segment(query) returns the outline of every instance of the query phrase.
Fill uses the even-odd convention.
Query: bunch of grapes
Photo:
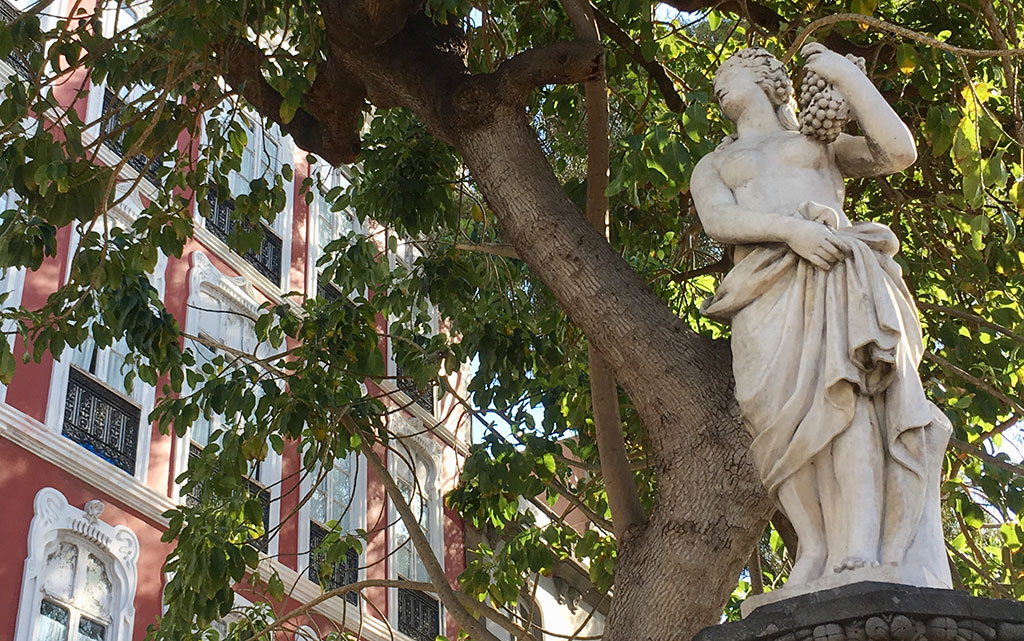
[[[801,85],[799,101],[799,117],[801,133],[827,144],[836,140],[850,118],[851,112],[843,97],[833,85],[812,71],[806,70]],[[847,59],[854,63],[863,73],[866,69],[864,59],[853,55],[847,55]]]

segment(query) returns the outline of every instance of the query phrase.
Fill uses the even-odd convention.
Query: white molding
[[[252,285],[256,286],[263,295],[275,303],[280,303],[285,301],[281,287],[273,283],[264,275],[258,271],[238,253],[230,249],[227,244],[203,226],[195,224],[193,238],[198,241],[232,269],[247,279]],[[288,299],[292,305],[298,307],[295,303]],[[201,216],[196,215],[199,219],[204,220]]]
[[[139,539],[131,529],[123,525],[111,526],[98,518],[104,507],[102,502],[94,499],[86,503],[83,510],[71,505],[60,491],[50,487],[44,487],[36,494],[34,502],[34,516],[31,522],[28,539],[28,554],[25,560],[15,635],[16,641],[28,641],[33,638],[37,621],[46,566],[46,550],[52,544],[61,540],[88,542],[109,557],[111,574],[115,580],[110,613],[112,618],[107,641],[131,641],[135,612],[134,604],[137,582],[136,562],[140,551]]]
[[[401,408],[425,425],[434,426],[428,431],[440,439],[446,445],[452,448],[458,453],[465,456],[469,453],[469,443],[459,437],[441,421],[437,417],[411,401],[405,393],[399,390],[392,379],[383,379],[377,385],[385,395],[385,401]],[[393,367],[393,359],[389,359],[388,367]],[[396,402],[401,399],[405,399],[404,403]]]

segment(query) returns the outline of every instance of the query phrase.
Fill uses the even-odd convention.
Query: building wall
[[[84,511],[89,501],[98,500],[105,504],[99,522],[128,528],[138,538],[139,554],[133,638],[141,640],[160,612],[164,575],[161,570],[170,545],[159,542],[165,524],[160,514],[180,500],[174,479],[187,444],[142,421],[139,440],[148,441],[140,473],[128,474],[61,434],[60,422],[65,396],[56,374],[67,369],[67,354],[59,362],[47,354],[40,363],[20,364],[0,409],[0,511],[6,522],[0,530],[0,575],[8,579],[0,584],[0,640],[15,639],[15,628],[22,591],[22,578],[29,550],[29,529],[36,512],[33,501],[44,487],[59,491],[76,511]],[[286,260],[284,277],[279,284],[266,279],[205,229],[200,229],[179,258],[169,256],[155,279],[160,280],[167,308],[185,328],[193,311],[188,308],[197,253],[201,252],[218,272],[250,289],[259,301],[281,299],[283,288],[315,294],[315,280],[309,272],[314,228],[299,187],[311,171],[302,152],[282,138],[295,170],[282,241]],[[367,579],[390,577],[388,507],[383,487],[373,474],[367,474],[364,489],[365,522],[374,532],[361,559]],[[364,639],[391,639],[391,630],[376,617],[395,617],[388,607],[395,599],[380,587],[366,593],[380,609],[364,608],[362,624],[351,606],[345,609],[337,598],[319,607],[310,623],[324,630],[344,624],[360,625]],[[21,301],[29,309],[38,308],[64,280],[74,240],[70,228],[59,232],[59,256],[45,260],[41,268],[25,275]],[[292,521],[280,530],[276,545],[279,558],[273,562],[288,583],[297,585],[291,607],[320,593],[320,588],[304,578],[304,549],[298,524]],[[442,426],[443,437],[426,436],[442,454],[437,459],[441,494],[452,488],[469,433],[466,420],[453,412]],[[454,513],[445,510],[437,525],[441,528],[439,551],[452,584],[466,563],[462,524]],[[286,515],[297,508],[301,489],[293,482],[282,485],[276,510]],[[293,474],[301,468],[297,443],[289,443],[280,462],[282,478]],[[405,420],[431,425],[437,417],[419,407],[398,414]],[[143,181],[134,201],[140,209],[152,187]],[[117,162],[116,154],[104,147],[100,161]],[[0,76],[5,78],[13,71],[0,61]],[[19,336],[15,345],[18,358],[25,348]],[[454,638],[455,630],[450,620],[447,633]],[[133,212],[128,205],[124,213],[129,219]],[[182,146],[194,146],[193,142],[182,139]],[[395,631],[398,641],[408,638]],[[381,390],[371,384],[370,393]]]

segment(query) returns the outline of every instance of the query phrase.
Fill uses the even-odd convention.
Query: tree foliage
[[[466,76],[495,80],[504,92],[523,92],[525,113],[564,192],[582,206],[587,163],[582,89],[571,56],[533,73],[529,55],[575,36],[559,2],[384,2],[386,16],[331,0],[280,2],[269,0],[152,0],[140,22],[125,26],[115,3],[101,0],[95,10],[73,1],[69,18],[50,19],[45,1],[0,30],[0,54],[28,71],[10,76],[0,97],[0,190],[16,194],[0,218],[0,267],[37,268],[56,251],[62,228],[73,226],[79,239],[69,278],[39,309],[5,310],[29,345],[25,361],[94,339],[103,347],[123,337],[132,352],[125,378],[160,386],[163,398],[152,416],[163,430],[181,435],[201,414],[238,417],[183,478],[186,490],[199,488],[204,506],[170,511],[166,540],[178,541],[169,561],[168,609],[154,636],[179,639],[232,608],[231,584],[244,579],[278,599],[285,587],[260,564],[253,543],[262,533],[259,501],[238,489],[256,461],[296,440],[308,475],[349,453],[392,442],[383,424],[389,408],[359,385],[385,379],[377,318],[388,318],[397,361],[421,385],[446,383],[435,374],[477,362],[464,399],[495,426],[472,448],[460,486],[448,500],[472,527],[505,534],[499,545],[480,545],[460,586],[475,601],[511,607],[531,573],[549,573],[559,560],[583,559],[600,591],[614,585],[617,550],[595,442],[585,337],[550,290],[544,273],[519,259],[492,193],[476,184],[462,157],[459,135],[439,123],[420,97],[399,93],[386,65],[376,79],[354,72],[339,39],[364,22],[369,33],[406,29],[431,34],[427,57],[463,60]],[[920,149],[917,165],[901,175],[848,182],[847,207],[851,217],[889,224],[903,242],[899,260],[920,305],[928,351],[921,373],[930,397],[952,418],[956,430],[944,471],[943,492],[949,551],[958,584],[980,595],[1022,598],[1024,476],[1012,437],[1023,414],[1024,330],[1021,303],[1024,244],[1018,232],[1024,210],[1024,125],[1018,76],[1024,16],[1009,0],[892,0],[735,2],[602,0],[593,5],[602,35],[611,115],[610,244],[657,296],[694,331],[713,340],[727,338],[729,329],[700,317],[698,307],[728,267],[727,252],[703,235],[687,189],[692,166],[730,131],[710,97],[711,78],[721,60],[745,45],[765,46],[782,57],[814,19],[847,11],[876,18],[833,21],[810,34],[838,51],[864,56],[869,75],[910,128]],[[280,125],[318,163],[354,162],[351,188],[326,190],[315,177],[300,180],[306,203],[319,199],[377,225],[385,238],[354,233],[331,242],[321,268],[349,300],[301,299],[264,306],[254,330],[275,356],[225,352],[203,365],[148,280],[160,253],[179,257],[194,232],[193,203],[206,216],[209,190],[228,195],[246,143],[245,117]],[[284,208],[291,166],[256,179],[235,200],[236,230],[228,240],[240,253],[259,245],[255,227]],[[768,587],[782,584],[790,561],[783,528],[747,532],[757,563],[742,574],[726,612],[733,616],[755,573]],[[632,399],[621,394],[622,424],[638,490],[647,510],[655,509],[658,483],[645,426]],[[161,187],[131,225],[113,225],[106,212],[145,178],[126,164],[138,156],[153,164]],[[88,81],[129,97],[114,129],[83,120]],[[520,502],[560,499],[598,526],[581,533],[558,518],[541,528]],[[366,532],[344,532],[326,542],[331,559],[363,543]],[[440,74],[422,79],[430,96],[467,95]],[[414,261],[387,268],[399,238],[419,248]],[[118,165],[102,163],[99,150],[111,139],[124,149]],[[17,362],[0,340],[0,378],[9,381]],[[435,306],[447,331],[433,332],[428,306]],[[953,48],[1002,51],[1005,55],[973,55]],[[707,558],[708,573],[729,571]],[[895,33],[877,20],[909,30]]]

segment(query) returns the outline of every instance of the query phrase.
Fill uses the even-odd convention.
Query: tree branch
[[[433,550],[408,502],[404,498],[397,484],[377,453],[368,441],[363,440],[359,448],[385,488],[388,497],[404,522],[411,541],[438,596],[461,628],[472,638],[478,641],[499,641],[496,637],[488,630],[481,621],[475,618],[449,584],[443,569],[437,559]],[[345,420],[346,427],[354,433],[359,430],[347,416]]]
[[[1009,472],[1015,475],[1024,477],[1024,466],[1012,463],[991,455],[980,448],[968,443],[955,438],[950,438],[950,445],[968,455],[979,459],[987,463]]]
[[[485,243],[481,244],[455,244],[453,249],[464,251],[470,251],[505,257],[518,259],[519,255],[511,245],[494,243]]]
[[[956,55],[970,57],[1009,57],[1024,56],[1024,49],[969,49],[948,44],[913,30],[870,16],[853,13],[842,13],[828,16],[815,20],[802,29],[782,59],[783,63],[789,62],[807,38],[815,31],[825,26],[843,22],[854,22],[866,24],[880,30],[889,32]]]
[[[611,513],[613,530],[620,545],[630,539],[646,521],[646,516],[642,505],[625,446],[618,396],[618,387],[612,370],[596,347],[591,343],[588,350],[593,417],[603,479]],[[608,240],[608,198],[606,194],[609,170],[609,106],[604,66],[602,57],[597,74],[585,83],[585,101],[587,112],[587,179],[586,216],[591,225]],[[588,0],[563,0],[563,5],[579,39],[600,45],[600,38],[594,12]]]
[[[658,87],[669,109],[677,113],[682,113],[685,108],[685,102],[676,89],[673,81],[668,75],[664,67],[656,60],[648,61],[643,55],[638,44],[633,40],[627,32],[598,9],[591,7],[595,18],[602,33],[624,50],[628,52],[636,63],[645,70]]]
[[[582,82],[596,78],[603,67],[602,58],[604,49],[599,42],[577,40],[566,42],[557,42],[526,50],[503,62],[493,74],[499,84],[499,91],[505,91],[517,101],[522,101],[534,88],[549,84],[570,84]]]
[[[228,84],[261,113],[279,125],[281,129],[293,137],[299,147],[319,154],[334,165],[354,162],[359,154],[361,117],[365,94],[355,77],[336,66],[322,71],[309,95],[315,105],[325,109],[324,120],[333,126],[324,127],[319,120],[305,108],[300,107],[289,122],[285,122],[280,113],[284,99],[266,80],[261,69],[266,56],[257,46],[242,38],[233,38],[222,46],[218,53],[224,66],[223,75]],[[358,119],[358,126],[351,127]]]
[[[985,381],[972,375],[955,365],[931,352],[924,352],[924,358],[935,363],[941,368],[946,370],[956,375],[979,388],[991,394],[1004,403],[1013,409],[1016,414],[1020,415],[1024,414],[1024,407],[1018,402]]]
[[[918,301],[917,306],[921,309],[925,309],[937,312],[965,320],[987,328],[1012,339],[1024,345],[1024,336],[1020,335],[1005,327],[985,319],[977,315],[973,314],[954,308]]]

